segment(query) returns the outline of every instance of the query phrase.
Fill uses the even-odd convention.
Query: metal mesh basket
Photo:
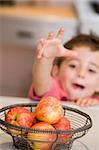
[[[45,145],[50,145],[50,150],[69,150],[73,147],[72,146],[73,141],[83,136],[87,133],[88,129],[90,129],[92,126],[92,121],[90,117],[90,116],[83,112],[77,109],[65,106],[63,106],[64,112],[64,116],[68,117],[69,121],[70,119],[72,129],[68,130],[38,130],[30,128],[26,128],[10,124],[5,121],[5,115],[9,109],[13,108],[14,107],[19,106],[24,107],[30,110],[31,112],[34,111],[37,104],[38,103],[26,103],[24,104],[16,104],[4,107],[1,109],[0,110],[0,126],[1,130],[2,130],[7,133],[11,135],[12,137],[14,146],[18,149],[25,150],[31,150],[35,149],[32,147],[34,146],[36,142],[38,146],[40,144],[47,146]],[[40,140],[42,139],[38,138],[34,140],[28,140],[27,135],[27,134],[31,132],[34,134],[38,134],[38,137],[40,134],[40,136],[44,134],[53,134],[57,137],[53,140],[49,140],[49,139],[45,141],[46,140]],[[63,139],[65,140],[60,140],[60,135],[66,135],[66,136],[70,135],[71,137],[72,138]],[[36,150],[42,150],[38,148],[37,148]],[[48,149],[46,148],[45,148],[46,150]]]

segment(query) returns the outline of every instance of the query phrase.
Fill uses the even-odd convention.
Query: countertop
[[[64,105],[79,109],[80,110],[88,114],[89,114],[92,119],[93,124],[92,127],[86,135],[78,140],[75,141],[73,146],[71,150],[99,150],[99,140],[98,142],[99,138],[99,115],[98,117],[99,111],[99,104],[98,106],[88,107],[80,107],[76,105],[74,105],[70,103],[61,103]],[[30,99],[17,97],[4,97],[0,96],[0,108],[4,107],[5,106],[17,103],[28,103],[33,102]],[[0,150],[15,150],[14,146],[13,148],[12,140],[10,136],[4,133],[0,130]]]
[[[77,17],[76,11],[75,10],[73,6],[69,4],[68,5],[60,6],[51,6],[53,7],[49,6],[31,5],[22,5],[6,6],[0,6],[0,15],[4,16],[25,17],[33,17],[33,18],[38,16],[41,17],[53,17],[59,19],[76,19]]]

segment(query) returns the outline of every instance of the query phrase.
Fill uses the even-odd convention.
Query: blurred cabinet
[[[26,46],[33,47],[31,46],[36,45],[39,38],[43,36],[43,37],[47,37],[49,31],[52,31],[56,33],[59,29],[59,28],[63,26],[65,28],[65,32],[63,38],[63,42],[65,42],[69,39],[75,34],[77,30],[78,22],[76,19],[63,19],[65,20],[55,19],[54,21],[54,17],[51,21],[51,18],[46,19],[40,18],[34,19],[36,18],[28,19],[28,18],[26,19],[10,17],[3,17],[2,21],[3,37],[3,42],[8,44],[12,44],[22,46]]]
[[[58,30],[62,25],[65,29],[65,33],[63,38],[63,42],[65,42],[69,39],[74,35],[75,35],[77,26],[77,22],[74,18],[74,20],[57,20],[59,21],[41,19],[28,19],[30,18],[25,19],[12,17],[3,17],[0,23],[2,27],[1,28],[0,33],[2,36],[0,37],[0,41],[2,41],[2,46],[0,50],[0,77],[0,95],[9,96],[14,96],[25,97],[27,96],[30,85],[32,82],[32,68],[33,62],[35,55],[35,48],[40,37],[47,37],[47,35],[49,31],[54,31],[56,34]]]

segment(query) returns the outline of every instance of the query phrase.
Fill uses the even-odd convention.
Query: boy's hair
[[[64,47],[71,50],[75,47],[86,46],[90,47],[91,51],[99,51],[99,37],[94,34],[80,34],[78,35],[77,35],[70,40],[64,44]],[[54,60],[54,65],[56,65],[60,66],[61,63],[64,59],[64,57],[59,57]]]

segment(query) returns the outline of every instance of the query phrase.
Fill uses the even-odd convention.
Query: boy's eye
[[[89,72],[94,74],[95,72],[96,74],[96,71],[92,69],[89,69]]]
[[[74,64],[69,64],[69,67],[74,68],[76,68],[76,65]]]

